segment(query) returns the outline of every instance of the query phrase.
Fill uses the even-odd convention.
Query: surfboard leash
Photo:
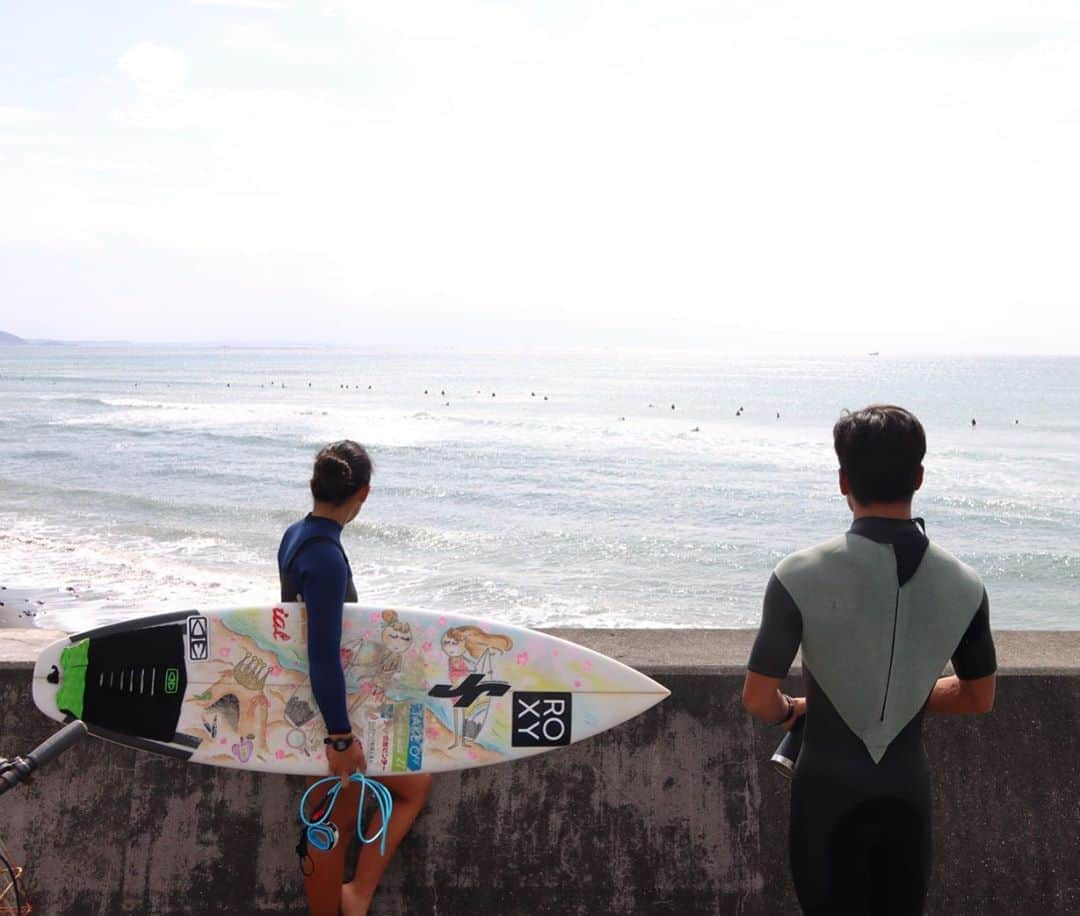
[[[304,828],[304,836],[309,844],[323,853],[334,848],[339,839],[337,827],[330,819],[343,785],[340,777],[328,776],[313,783],[304,793],[299,803],[299,818]],[[362,844],[380,843],[380,853],[385,855],[386,835],[393,808],[393,797],[389,790],[377,781],[358,772],[351,774],[347,781],[360,783],[361,791],[358,804],[356,834]],[[381,825],[370,837],[363,835],[362,818],[365,799],[369,789],[378,808],[381,818]],[[307,813],[307,803],[313,791],[319,787],[332,783],[309,819]]]

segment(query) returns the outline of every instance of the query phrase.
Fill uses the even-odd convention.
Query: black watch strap
[[[326,737],[324,740],[324,745],[332,747],[336,752],[344,752],[354,743],[354,737],[352,734],[342,737]]]

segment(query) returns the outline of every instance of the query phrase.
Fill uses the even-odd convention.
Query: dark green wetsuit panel
[[[960,678],[984,677],[997,670],[985,592],[972,571],[929,542],[914,522],[863,518],[841,537],[783,560],[768,585],[761,626],[748,667],[765,676],[784,677],[801,643],[807,700],[806,729],[793,783],[790,840],[792,869],[800,902],[807,913],[878,913],[921,914],[930,870],[930,774],[921,738],[923,711],[935,682],[950,655]]]

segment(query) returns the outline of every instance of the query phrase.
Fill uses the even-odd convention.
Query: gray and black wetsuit
[[[768,677],[785,677],[801,643],[807,704],[805,731],[791,791],[790,856],[796,890],[805,914],[887,914],[922,915],[931,862],[930,774],[921,736],[923,713],[935,682],[950,657],[959,679],[978,679],[997,671],[986,592],[974,571],[931,542],[915,521],[867,517],[856,520],[845,535],[788,557],[778,565],[766,589],[762,623],[747,667]]]

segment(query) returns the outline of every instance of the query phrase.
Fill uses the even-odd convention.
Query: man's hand
[[[785,724],[789,731],[799,717],[805,713],[806,702],[804,697],[792,698],[792,702],[796,708],[795,714],[784,724],[784,717],[789,711],[787,701],[779,688],[784,679],[765,676],[752,671],[747,671],[742,694],[743,705],[752,715],[770,725]]]
[[[783,728],[787,731],[791,731],[795,726],[801,716],[805,715],[806,709],[806,701],[805,697],[792,697],[791,701],[795,708],[794,713],[788,721],[783,724]]]
[[[365,772],[367,767],[366,759],[359,741],[354,738],[348,748],[343,751],[337,751],[329,744],[326,748],[329,774],[339,776],[344,788],[350,776],[357,771]],[[340,738],[349,737],[348,735],[330,735],[329,738]]]

